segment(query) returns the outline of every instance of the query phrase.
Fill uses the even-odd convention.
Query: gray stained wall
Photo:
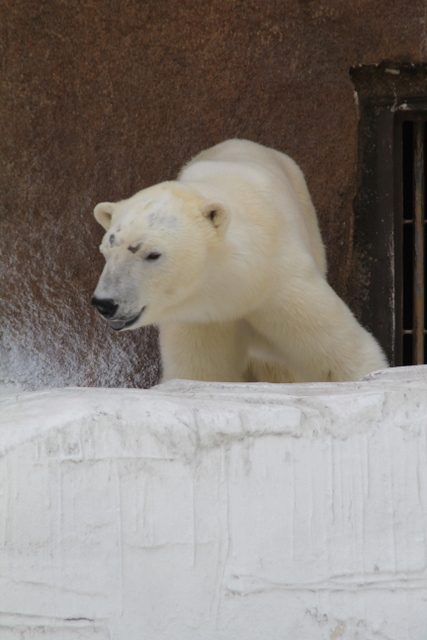
[[[103,263],[98,247],[103,233],[91,215],[97,201],[119,199],[159,181],[174,178],[180,166],[202,149],[230,137],[246,137],[290,154],[303,168],[318,212],[329,259],[330,283],[360,316],[365,280],[355,278],[358,256],[353,253],[353,201],[358,187],[358,110],[348,68],[361,63],[426,61],[426,28],[425,0],[287,0],[209,0],[111,0],[107,2],[66,0],[0,0],[0,42],[2,46],[0,244],[1,295],[0,386],[13,389],[35,389],[48,386],[78,385],[146,387],[157,382],[160,372],[155,329],[149,328],[118,335],[111,332],[88,304]]]

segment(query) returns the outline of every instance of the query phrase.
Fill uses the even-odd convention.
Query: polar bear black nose
[[[91,304],[97,309],[100,314],[106,318],[112,318],[116,312],[118,308],[113,299],[99,299],[94,296],[91,301]]]

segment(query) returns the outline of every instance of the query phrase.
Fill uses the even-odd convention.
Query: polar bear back
[[[293,205],[298,207],[303,215],[295,221],[304,228],[300,227],[300,231],[317,266],[322,275],[326,277],[327,269],[326,254],[319,227],[316,212],[309,193],[303,173],[296,163],[287,155],[275,150],[247,140],[230,139],[201,152],[185,165],[178,176],[178,180],[191,181],[208,175],[212,181],[214,163],[222,163],[225,173],[233,163],[238,171],[246,169],[246,174],[250,175],[255,167],[254,175],[258,180],[261,174],[269,174],[282,183],[287,196],[294,194]],[[216,165],[218,173],[221,173],[220,164]]]

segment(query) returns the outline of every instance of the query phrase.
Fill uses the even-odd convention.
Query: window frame
[[[417,118],[420,114],[427,122],[427,94],[425,90],[426,65],[403,67],[384,63],[380,65],[359,66],[351,68],[350,73],[356,92],[359,110],[359,185],[354,203],[354,263],[353,276],[357,282],[358,271],[366,274],[364,291],[358,295],[362,300],[360,318],[363,324],[371,329],[383,347],[392,365],[403,365],[403,306],[402,191],[402,152],[401,123],[406,119]]]

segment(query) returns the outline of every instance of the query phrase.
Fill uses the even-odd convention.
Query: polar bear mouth
[[[140,312],[130,319],[128,320],[108,320],[109,326],[115,331],[119,331],[124,329],[129,328],[138,321],[144,311],[145,307],[143,307]]]

